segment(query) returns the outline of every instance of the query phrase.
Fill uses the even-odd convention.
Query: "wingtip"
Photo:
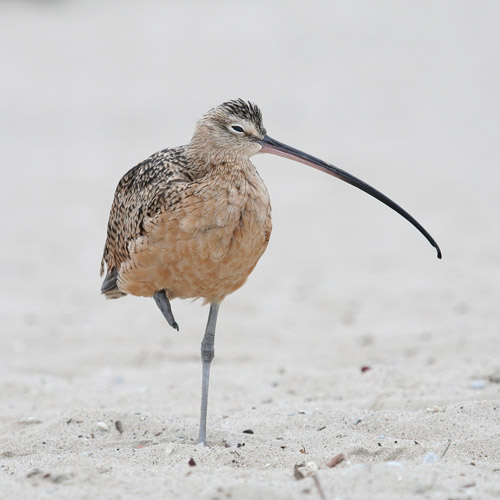
[[[113,299],[122,297],[127,294],[123,292],[118,288],[117,280],[118,282],[118,274],[117,270],[113,268],[107,274],[101,287],[101,294],[105,295],[109,299]]]

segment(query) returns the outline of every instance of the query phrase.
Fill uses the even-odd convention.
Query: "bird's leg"
[[[202,386],[201,409],[200,424],[198,444],[205,446],[206,444],[206,422],[208,402],[209,380],[211,363],[214,357],[214,344],[216,324],[219,306],[217,303],[211,303],[208,320],[204,337],[201,344],[202,372]]]
[[[166,294],[165,290],[161,290],[154,294],[154,300],[164,316],[170,326],[178,331],[179,331],[179,327],[174,318],[170,304]]]

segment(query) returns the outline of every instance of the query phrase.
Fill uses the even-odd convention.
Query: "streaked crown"
[[[223,110],[232,115],[252,122],[259,133],[265,136],[266,131],[263,125],[262,118],[262,114],[260,109],[255,103],[238,98],[238,99],[227,101],[220,105],[215,109]]]

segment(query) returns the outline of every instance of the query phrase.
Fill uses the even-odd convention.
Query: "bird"
[[[358,188],[390,207],[416,227],[436,250],[439,259],[442,255],[439,246],[423,226],[401,207],[379,191],[340,168],[269,137],[264,126],[260,108],[254,103],[239,98],[227,101],[209,110],[197,123],[189,144],[161,150],[128,171],[118,183],[110,211],[105,246],[100,268],[101,276],[105,275],[101,290],[105,297],[113,299],[128,295],[152,297],[169,325],[179,331],[170,303],[174,299],[202,299],[204,304],[210,304],[207,324],[201,344],[202,384],[198,444],[205,446],[207,442],[206,424],[211,363],[214,357],[214,341],[219,308],[224,299],[244,284],[268,245],[272,229],[270,197],[265,185],[250,158],[260,153],[274,154],[311,166]]]

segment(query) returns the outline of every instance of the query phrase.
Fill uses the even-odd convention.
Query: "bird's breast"
[[[206,182],[202,184],[193,183],[187,187],[181,201],[174,209],[166,211],[148,222],[145,235],[134,242],[131,249],[132,258],[122,266],[120,288],[127,293],[150,296],[159,290],[166,290],[169,298],[203,298],[209,302],[219,302],[226,296],[242,286],[267,247],[272,227],[270,200],[265,186],[259,175],[249,177],[241,176],[231,182]]]

